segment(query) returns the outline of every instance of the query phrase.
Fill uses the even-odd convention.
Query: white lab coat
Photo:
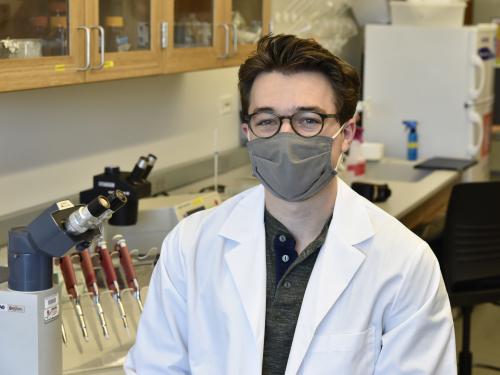
[[[325,242],[319,254],[306,289],[287,365],[286,374],[399,375],[435,374],[452,375],[456,373],[454,329],[449,302],[437,261],[429,246],[392,217],[351,190],[345,183],[338,179],[338,191],[332,219]],[[158,374],[239,375],[261,374],[265,325],[266,277],[264,211],[264,188],[259,186],[233,197],[217,208],[194,214],[181,222],[165,239],[160,259],[152,276],[146,304],[140,322],[136,342],[126,358],[125,369],[127,374],[153,375]]]

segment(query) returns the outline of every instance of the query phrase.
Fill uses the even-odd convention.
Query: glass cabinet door
[[[164,55],[164,72],[168,73],[213,68],[219,63],[217,51],[220,47],[220,42],[224,35],[222,23],[224,22],[224,0],[165,0],[165,7],[163,15],[168,25],[168,46]]]
[[[224,61],[224,66],[233,66],[242,63],[251,52],[255,49],[256,43],[263,35],[269,33],[270,19],[270,0],[231,0],[226,7],[226,21],[229,24],[231,33],[230,44],[230,51],[229,55]]]
[[[160,72],[161,66],[161,57],[159,41],[159,34],[160,24],[159,19],[161,11],[159,1],[155,0],[92,0],[92,5],[88,11],[87,22],[93,30],[92,37],[93,44],[92,53],[92,66],[87,75],[88,80],[100,80],[156,74]]]
[[[35,1],[31,0],[19,1],[11,0],[0,4],[0,59],[16,59],[37,58],[45,56],[69,56],[69,25],[68,12],[69,6],[68,1]]]
[[[234,29],[233,29],[237,34],[236,42],[241,45],[248,44],[254,44],[263,34],[263,28],[264,24],[263,17],[263,0],[232,0],[231,26],[232,24]]]
[[[79,29],[83,22],[83,12],[84,8],[80,0],[1,0],[0,5],[0,91],[39,87],[78,82],[84,79],[83,69],[85,65],[83,47],[86,33]]]
[[[105,36],[105,52],[126,52],[146,50],[151,50],[151,2],[148,0],[100,0],[99,5],[99,25],[104,26]]]
[[[211,47],[213,43],[214,15],[214,0],[203,0],[201,1],[176,1],[174,9],[174,48],[184,48]]]

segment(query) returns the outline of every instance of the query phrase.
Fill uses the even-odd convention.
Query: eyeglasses
[[[309,111],[299,111],[290,116],[280,116],[271,112],[258,112],[247,115],[244,119],[248,124],[253,134],[260,138],[270,138],[279,133],[284,119],[288,119],[294,132],[300,136],[307,138],[313,137],[321,133],[326,119],[331,118],[338,120],[337,115],[335,114],[326,114]]]

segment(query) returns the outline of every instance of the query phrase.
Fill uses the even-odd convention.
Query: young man
[[[359,79],[353,68],[314,42],[286,34],[261,38],[255,53],[241,67],[239,73],[243,118],[242,129],[246,135],[254,174],[263,184],[229,199],[217,208],[195,214],[182,221],[165,239],[159,261],[153,274],[135,345],[130,351],[125,367],[128,374],[172,374],[229,375],[256,374],[437,374],[448,375],[456,373],[454,331],[449,302],[436,259],[428,245],[393,218],[354,192],[336,176],[336,168],[343,152],[347,151],[355,130],[352,118],[358,97]]]

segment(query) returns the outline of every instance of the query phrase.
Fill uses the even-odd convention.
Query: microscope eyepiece
[[[91,215],[95,217],[98,217],[107,210],[110,209],[110,201],[105,197],[101,195],[99,195],[87,205],[87,208]]]
[[[157,157],[153,154],[148,154],[147,158],[147,164],[146,169],[144,175],[144,179],[148,177],[151,171],[157,160]]]
[[[148,154],[147,158],[148,162],[148,166],[149,165],[153,166],[157,159],[157,157],[153,154],[149,153],[151,154]]]
[[[114,212],[121,208],[122,207],[127,203],[127,198],[125,194],[125,193],[120,190],[116,190],[110,194],[107,198],[110,204],[110,210]]]
[[[106,197],[99,195],[88,204],[79,208],[70,215],[65,225],[67,231],[71,234],[77,235],[84,233],[91,228],[95,227],[101,223],[100,217],[110,208],[110,203]]]
[[[130,182],[135,183],[136,183],[142,180],[146,170],[148,163],[147,159],[145,157],[141,156],[135,165],[134,168],[130,174],[128,178]]]

